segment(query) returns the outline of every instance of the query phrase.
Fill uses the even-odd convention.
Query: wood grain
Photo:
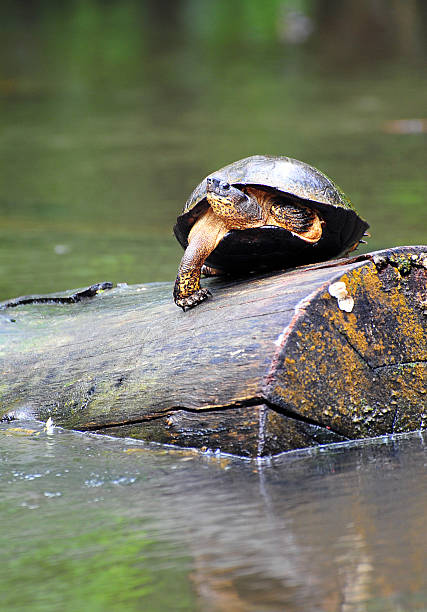
[[[109,284],[53,296],[26,296],[0,304],[0,415],[11,419],[30,415],[45,420],[51,415],[56,425],[185,446],[215,448],[248,456],[264,455],[321,443],[419,429],[427,423],[426,382],[427,345],[426,340],[426,277],[427,247],[401,247],[350,259],[309,266],[285,272],[243,279],[215,278],[203,281],[213,293],[212,299],[185,313],[173,305],[171,282],[109,288]],[[340,310],[336,299],[328,293],[329,284],[343,280],[355,304],[351,313]],[[80,299],[62,300],[69,295],[81,295]]]

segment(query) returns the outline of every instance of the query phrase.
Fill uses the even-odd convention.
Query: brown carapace
[[[333,182],[313,167],[289,158],[273,158],[262,156],[255,156],[235,163],[206,178],[194,191],[175,227],[175,234],[185,249],[178,271],[174,289],[174,302],[184,310],[190,309],[206,299],[211,293],[200,286],[200,278],[204,264],[215,273],[224,272],[243,272],[253,270],[286,267],[328,259],[356,246],[368,225],[353,211],[344,195]],[[270,178],[260,170],[274,161]],[[333,210],[339,211],[333,225]],[[329,223],[333,227],[328,231]]]

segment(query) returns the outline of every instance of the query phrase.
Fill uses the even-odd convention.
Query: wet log
[[[203,281],[214,297],[184,314],[172,301],[170,282],[112,288],[108,283],[52,296],[27,296],[0,304],[0,417],[11,419],[34,417],[69,428],[183,446],[212,449],[247,456],[262,456],[314,445],[423,429],[427,424],[427,247],[402,247],[247,279],[214,278]],[[337,294],[337,282],[344,283],[344,293]]]

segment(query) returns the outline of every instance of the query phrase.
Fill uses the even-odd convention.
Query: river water
[[[23,294],[52,292],[104,281],[134,283],[173,280],[182,251],[172,234],[172,225],[192,190],[206,174],[234,160],[258,153],[287,155],[314,164],[336,180],[371,226],[370,250],[405,244],[422,244],[427,241],[425,115],[427,96],[425,76],[427,18],[424,3],[381,0],[375,3],[272,0],[267,5],[257,0],[205,0],[87,1],[64,3],[34,0],[30,3],[4,3],[0,9],[0,300]],[[327,12],[336,4],[335,18]],[[313,34],[304,39],[304,27]]]
[[[25,3],[5,2],[0,9],[0,300],[25,294],[53,292],[103,281],[138,283],[174,279],[181,251],[172,234],[173,221],[193,188],[205,174],[231,161],[256,153],[285,154],[319,166],[339,183],[371,226],[372,237],[364,250],[427,242],[426,173],[427,89],[425,79],[427,15],[423,2],[377,0],[371,3],[312,0],[258,2],[246,0],[79,1],[63,3],[35,0]],[[0,423],[0,562],[0,610],[182,611],[243,612],[320,611],[365,612],[427,610],[427,493],[425,435],[416,434],[297,452],[261,463],[55,429],[48,434],[40,423]]]
[[[263,464],[226,456],[168,449],[158,445],[54,429],[49,434],[36,422],[2,424],[0,428],[0,481],[2,525],[0,533],[0,610],[67,610],[113,611],[117,610],[246,612],[315,611],[335,612],[425,610],[427,606],[427,478],[426,434],[413,434],[287,453]]]

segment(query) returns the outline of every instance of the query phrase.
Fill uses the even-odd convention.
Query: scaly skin
[[[203,264],[206,259],[223,237],[227,233],[228,229],[223,221],[215,216],[212,211],[208,211],[205,215],[198,220],[191,230],[189,237],[189,244],[183,255],[178,271],[173,292],[175,303],[185,311],[197,305],[206,299],[211,295],[209,291],[200,287],[200,277]]]
[[[304,206],[278,202],[272,195],[252,188],[238,189],[216,179],[208,179],[207,196],[210,208],[204,215],[197,220],[190,232],[187,246],[179,267],[173,292],[175,303],[185,311],[194,307],[209,297],[210,292],[200,287],[200,277],[204,262],[229,230],[234,229],[243,229],[268,225],[277,225],[293,232],[308,242],[317,242],[322,234],[322,222],[316,212]]]
[[[295,233],[308,242],[317,242],[320,238],[322,234],[322,222],[318,215],[314,210],[307,207],[289,204],[285,206],[274,203],[270,209],[270,214],[278,225]]]

